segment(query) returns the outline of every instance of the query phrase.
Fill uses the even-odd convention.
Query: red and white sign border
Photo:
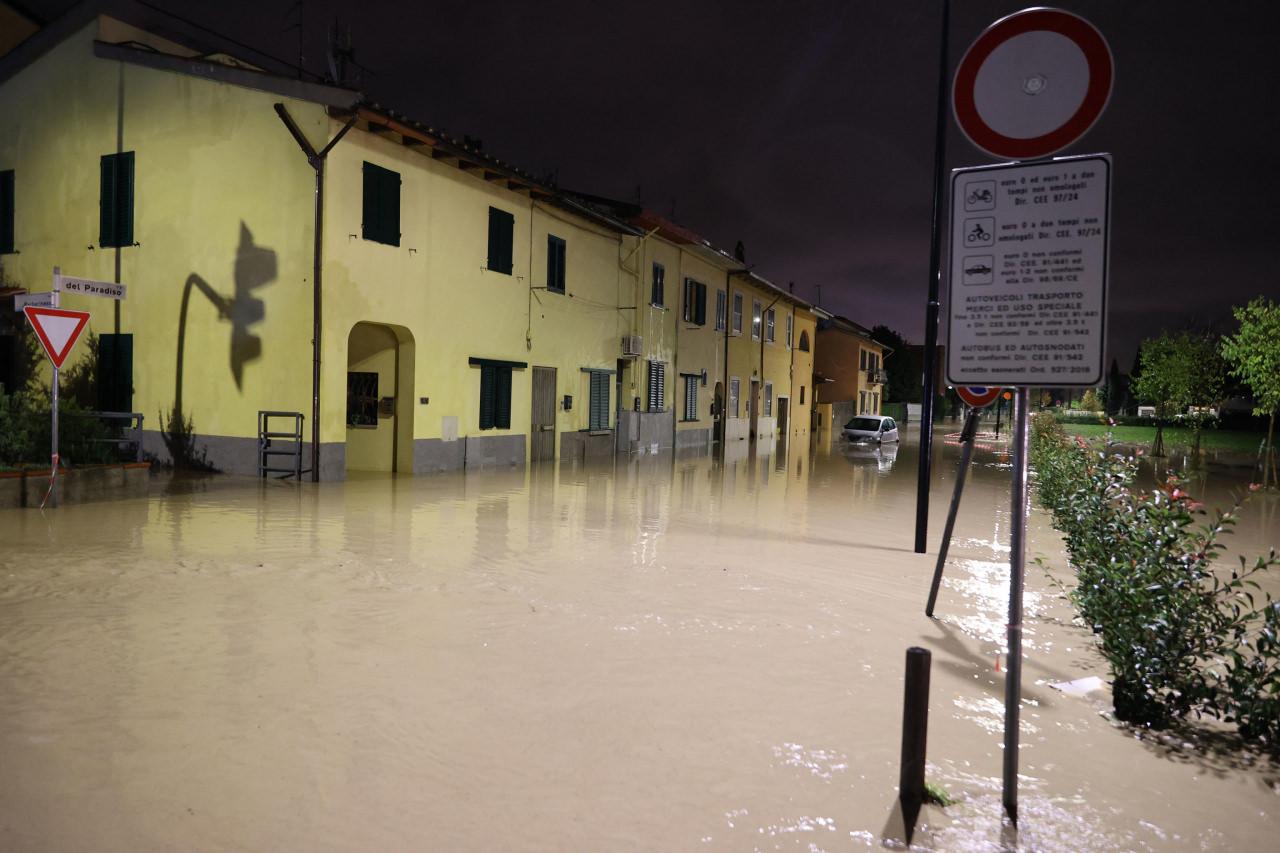
[[[1004,388],[997,386],[957,386],[955,389],[957,394],[964,403],[974,408],[984,408],[990,405],[998,399]]]
[[[25,306],[23,310],[42,346],[55,367],[60,370],[91,317],[90,312],[37,306]],[[57,352],[37,318],[45,316],[54,316],[79,320],[61,352]]]
[[[1024,160],[1050,156],[1081,138],[1097,121],[1109,102],[1114,80],[1114,61],[1109,45],[1099,31],[1084,18],[1063,10],[1046,7],[1035,7],[1020,11],[996,21],[977,38],[965,53],[954,76],[952,96],[953,113],[958,124],[968,139],[981,150],[1000,159]],[[1037,137],[1023,139],[1004,135],[990,127],[981,117],[975,103],[975,87],[977,75],[983,64],[995,49],[1010,39],[1032,31],[1049,31],[1064,36],[1076,44],[1085,56],[1090,74],[1085,96],[1076,112],[1057,129]]]

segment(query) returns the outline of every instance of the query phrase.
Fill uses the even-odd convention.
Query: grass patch
[[[955,801],[942,786],[936,783],[926,781],[924,787],[924,799],[925,803],[946,807],[952,805]]]
[[[1149,446],[1155,437],[1155,426],[1116,426],[1111,428],[1103,424],[1081,424],[1062,422],[1065,433],[1089,438],[1104,438],[1110,429],[1114,441],[1119,443]],[[1207,429],[1201,432],[1201,447],[1207,450],[1222,450],[1246,453],[1256,453],[1265,437],[1264,433],[1247,431]],[[1176,427],[1165,427],[1164,438],[1166,446],[1192,447],[1194,441],[1194,433],[1191,429]]]

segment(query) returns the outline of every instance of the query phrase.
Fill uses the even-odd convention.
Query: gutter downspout
[[[311,482],[319,482],[321,349],[322,317],[323,219],[325,168],[327,155],[354,125],[357,117],[354,113],[339,132],[325,146],[321,151],[317,152],[295,123],[283,103],[275,103],[274,109],[301,149],[315,173],[313,269],[313,313],[311,447]]]
[[[722,409],[720,416],[721,420],[720,452],[722,462],[725,458],[725,452],[727,448],[727,433],[728,429],[727,401],[730,390],[729,363],[729,351],[730,331],[732,323],[732,271],[726,269],[726,313],[724,333],[723,397],[720,404]]]
[[[765,375],[764,346],[766,341],[765,336],[765,321],[767,313],[776,305],[782,296],[776,296],[762,311],[761,319],[760,342],[760,383],[761,399],[760,404],[763,403],[764,395]],[[757,443],[759,440],[759,421],[761,413],[757,412],[756,421],[757,419]],[[776,438],[776,421],[775,423],[775,440]],[[776,323],[775,325],[775,337],[776,335]],[[776,390],[774,395],[776,398]]]

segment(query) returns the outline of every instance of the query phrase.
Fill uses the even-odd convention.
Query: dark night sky
[[[941,0],[741,3],[655,0],[637,4],[559,0],[519,3],[447,0],[409,4],[307,0],[304,6],[307,67],[321,72],[328,25],[336,16],[351,28],[357,60],[369,69],[361,88],[373,99],[427,123],[484,139],[486,150],[537,175],[554,169],[564,187],[635,200],[638,186],[644,203],[728,248],[743,240],[749,261],[768,277],[821,304],[869,326],[882,322],[922,341],[928,272],[934,116]],[[1090,19],[1107,37],[1116,59],[1116,83],[1109,109],[1085,139],[1061,153],[1112,152],[1115,160],[1111,279],[1111,350],[1127,370],[1138,338],[1161,330],[1226,320],[1230,307],[1259,294],[1280,295],[1280,242],[1276,238],[1280,167],[1271,151],[1280,135],[1280,19],[1271,0],[1207,3],[1170,0],[1073,0],[1058,5]],[[224,0],[219,4],[156,0],[164,7],[282,57],[297,57],[294,0]],[[955,0],[952,13],[951,65],[988,23],[1031,3]],[[948,168],[992,162],[968,143],[949,121]],[[52,17],[69,2],[28,0],[27,6]]]

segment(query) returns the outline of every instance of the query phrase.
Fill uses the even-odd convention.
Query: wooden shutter
[[[648,412],[663,412],[665,401],[665,364],[657,361],[649,361],[648,399]]]
[[[115,198],[116,236],[118,246],[131,246],[134,241],[133,216],[134,212],[134,152],[125,152],[117,155]]]
[[[706,320],[706,313],[707,291],[705,283],[695,282],[695,323],[700,326],[705,326]]]
[[[496,380],[497,368],[490,366],[482,366],[481,371],[481,383],[479,429],[494,429],[495,423],[497,385]]]
[[[401,178],[398,172],[386,169],[365,161],[363,165],[362,233],[363,239],[395,246],[400,246],[400,198]]]
[[[509,429],[511,420],[511,390],[512,370],[508,367],[495,368],[496,390],[496,396],[494,422],[495,426],[500,429]]]
[[[132,407],[133,335],[104,333],[98,337],[98,356],[97,361],[98,381],[97,406],[100,411],[129,412]]]
[[[608,429],[610,420],[609,413],[611,374],[605,372],[597,371],[590,373],[589,426],[590,430],[599,430]]]
[[[691,376],[685,376],[685,408],[684,419],[692,421],[698,419],[697,408],[697,386],[698,378]]]
[[[652,267],[652,272],[651,305],[663,306],[665,297],[665,270],[662,264],[655,262]]]
[[[488,269],[510,275],[513,269],[513,247],[514,215],[496,208],[489,207]]]
[[[393,246],[399,246],[401,234],[400,229],[400,201],[401,177],[398,172],[383,169],[381,177],[380,202],[382,210],[381,223],[383,231],[383,242]]]
[[[13,170],[0,171],[0,254],[12,253],[14,249],[15,185],[15,174]]]
[[[100,170],[100,246],[107,247],[118,245],[115,239],[115,227],[116,209],[115,205],[116,163],[114,155],[105,155],[101,157]]]
[[[547,289],[564,293],[566,288],[566,242],[562,239],[553,235],[548,235],[547,254]]]

